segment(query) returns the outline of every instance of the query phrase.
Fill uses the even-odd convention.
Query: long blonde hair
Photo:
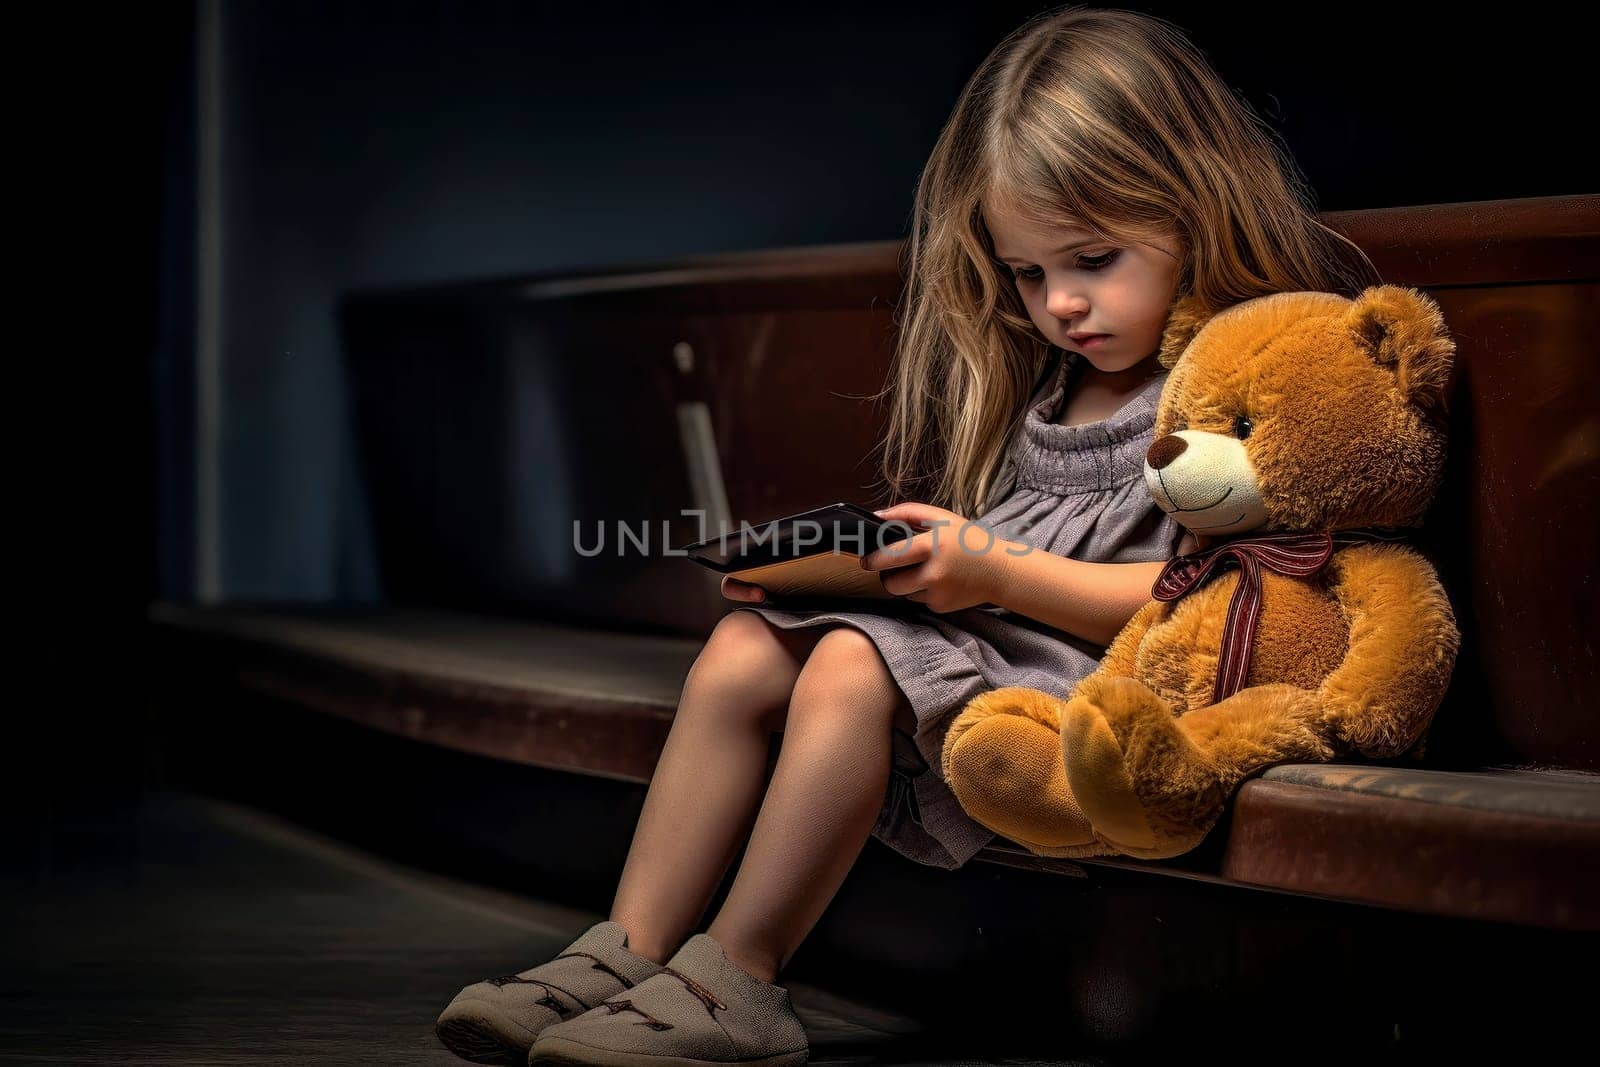
[[[1175,26],[1153,15],[1072,5],[1037,15],[1009,35],[987,56],[964,88],[920,177],[903,271],[907,282],[897,313],[898,343],[885,392],[893,396],[880,462],[888,500],[917,499],[975,518],[999,474],[1006,446],[1050,354],[993,249],[980,207],[1001,204],[1033,223],[1082,226],[1102,239],[1124,244],[1170,235],[1180,240],[1182,264],[1174,302],[1190,295],[1212,311],[1258,295],[1287,290],[1355,292],[1378,280],[1376,269],[1357,246],[1318,221],[1312,196],[1289,154]]]

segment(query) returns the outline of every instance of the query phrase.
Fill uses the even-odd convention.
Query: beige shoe
[[[729,960],[715,940],[705,933],[692,936],[658,973],[624,994],[616,995],[579,1017],[549,1027],[538,1036],[529,1055],[528,1064],[603,1065],[607,1067],[709,1067],[732,1064],[784,1067],[806,1063],[810,1051],[802,1023],[792,1010],[788,990],[756,978]]]
[[[550,961],[510,976],[491,978],[465,987],[444,1010],[436,1024],[436,1035],[453,1053],[475,1063],[523,1065],[533,1041],[546,1026],[580,1015],[610,996],[632,988],[663,969],[660,965],[626,949],[627,929],[609,920],[596,924]]]

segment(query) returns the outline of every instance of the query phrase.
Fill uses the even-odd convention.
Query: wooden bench
[[[150,616],[167,665],[207,662],[221,684],[434,745],[545,768],[647,783],[691,661],[726,606],[709,572],[662,551],[662,523],[676,546],[699,536],[684,508],[756,522],[830,500],[869,500],[869,453],[882,427],[882,408],[857,399],[880,389],[892,350],[899,242],[704,257],[673,264],[358,295],[342,309],[353,409],[387,607],[153,604]],[[1067,873],[1118,868],[1422,913],[1564,930],[1600,930],[1600,737],[1595,546],[1600,544],[1600,196],[1580,196],[1329,213],[1324,219],[1368,251],[1387,281],[1424,288],[1438,300],[1457,338],[1461,366],[1447,479],[1420,544],[1438,563],[1465,633],[1460,663],[1420,764],[1281,765],[1245,783],[1227,817],[1198,850],[1169,861],[1041,859],[1000,838],[978,861]],[[653,527],[649,553],[579,555],[572,538],[618,521]]]

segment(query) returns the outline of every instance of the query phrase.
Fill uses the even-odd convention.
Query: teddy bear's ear
[[[1358,295],[1346,315],[1355,340],[1377,364],[1395,372],[1399,387],[1409,401],[1431,417],[1442,417],[1446,408],[1455,347],[1438,304],[1426,294],[1412,288],[1390,285],[1371,286]]]
[[[1173,368],[1194,337],[1214,314],[1197,296],[1190,294],[1177,299],[1171,308],[1164,328],[1157,359],[1163,367],[1169,370]]]

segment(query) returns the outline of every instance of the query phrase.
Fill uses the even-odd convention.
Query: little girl
[[[919,181],[882,466],[893,506],[878,513],[924,531],[864,558],[904,610],[778,610],[758,588],[724,580],[724,595],[741,603],[719,622],[686,678],[677,715],[650,786],[610,915],[545,964],[466,987],[439,1018],[438,1034],[454,1051],[482,1062],[529,1062],[794,1065],[808,1058],[807,1038],[777,977],[830,902],[870,833],[921,864],[958,868],[995,836],[965,815],[939,774],[941,740],[950,722],[976,694],[1010,684],[1067,695],[1139,607],[1184,533],[1149,497],[1141,472],[1165,375],[1156,357],[1178,301],[1191,318],[1270,291],[1358,291],[1378,277],[1355,247],[1317,221],[1287,156],[1178,29],[1142,13],[1070,7],[1033,18],[997,45],[966,85]],[[748,832],[748,848],[723,906],[705,933],[695,930]],[[783,732],[778,762],[762,798],[771,733]]]

